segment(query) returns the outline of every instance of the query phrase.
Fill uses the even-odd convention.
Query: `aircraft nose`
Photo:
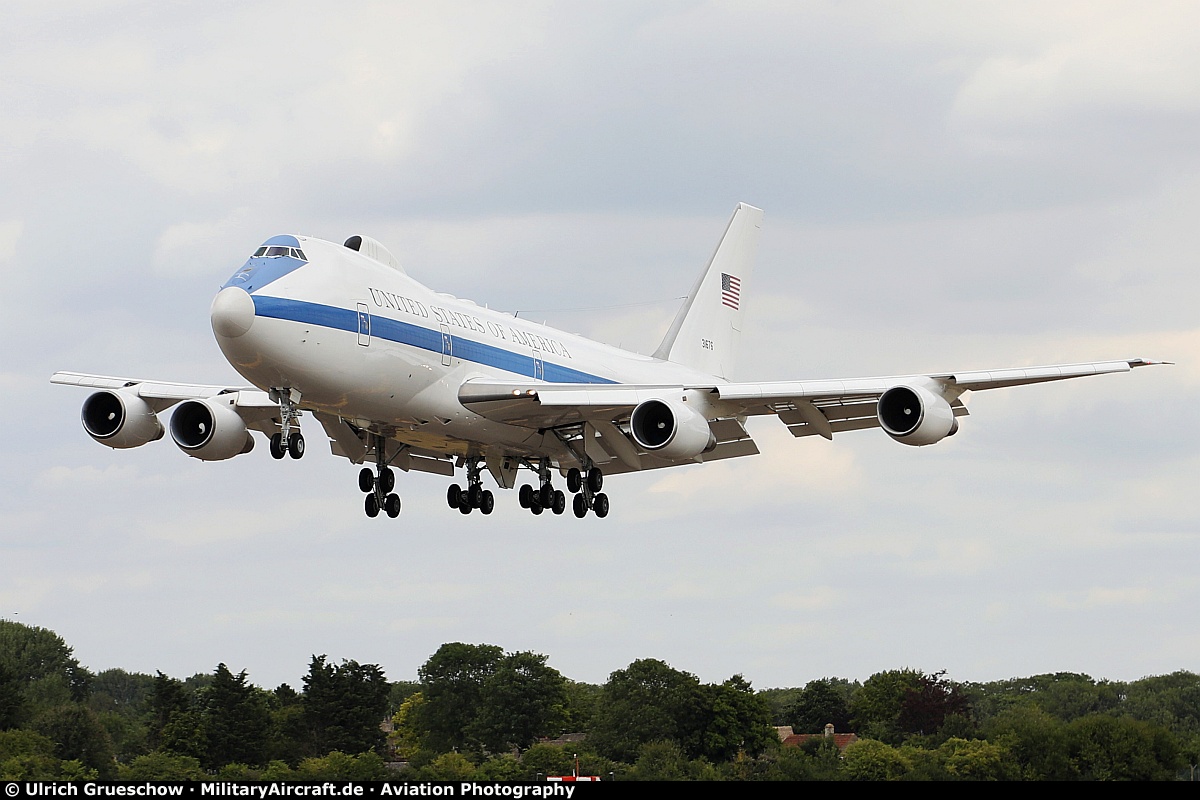
[[[210,312],[210,320],[215,334],[227,338],[237,338],[248,332],[252,326],[255,318],[254,302],[250,294],[240,287],[229,286],[221,290],[214,298]]]

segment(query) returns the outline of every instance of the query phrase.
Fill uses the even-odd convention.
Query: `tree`
[[[822,733],[827,724],[833,724],[838,732],[847,732],[851,730],[850,695],[857,685],[839,678],[824,678],[810,681],[783,710],[784,724],[791,725],[796,733]]]
[[[77,760],[85,766],[96,771],[100,778],[109,779],[115,775],[114,751],[111,739],[95,712],[82,704],[68,704],[42,712],[33,722],[33,729],[55,743],[55,757],[64,760]]]
[[[475,722],[483,702],[483,686],[496,670],[504,656],[503,649],[494,645],[473,645],[462,643],[448,643],[442,645],[418,670],[424,701],[420,711],[420,725],[426,732],[426,740],[429,747],[438,752],[447,752],[454,749],[475,749],[476,743],[470,741],[468,732]]]
[[[390,687],[382,670],[376,665],[345,661],[336,666],[326,662],[326,656],[313,656],[308,675],[304,677],[304,719],[311,738],[312,753],[323,754],[335,750],[345,753],[355,754],[382,750],[384,736],[379,724],[386,719]]]
[[[602,754],[613,759],[630,763],[636,759],[642,746],[651,742],[673,741],[682,746],[689,739],[695,739],[702,713],[703,701],[699,680],[693,675],[673,669],[664,662],[652,659],[643,659],[631,663],[627,668],[613,672],[604,686],[588,741]]]
[[[845,749],[842,771],[846,779],[860,781],[889,781],[898,780],[908,773],[911,765],[898,750],[883,742],[871,739],[860,739]]]
[[[54,632],[44,628],[29,626],[7,620],[0,620],[0,729],[19,727],[44,710],[68,703],[86,702],[91,676],[72,655],[72,649]]]
[[[547,656],[528,652],[507,654],[482,683],[480,707],[468,728],[468,736],[490,752],[500,752],[511,749],[526,749],[542,736],[559,733],[565,717],[564,706],[566,702],[565,678],[556,670],[546,664]]]
[[[853,723],[861,735],[897,745],[907,734],[934,734],[949,716],[966,714],[970,711],[967,697],[959,685],[945,679],[943,671],[928,676],[919,670],[904,669],[880,672],[872,675],[852,698]]]
[[[240,763],[258,766],[264,764],[266,760],[271,718],[264,693],[249,683],[245,670],[235,675],[222,663],[217,666],[212,683],[198,695],[200,718],[204,740],[204,754],[201,760],[206,769],[215,769],[230,763]]]
[[[749,682],[738,674],[719,685],[707,684],[701,687],[702,716],[700,738],[693,753],[715,762],[730,761],[740,753],[756,756],[762,753],[770,743],[777,740],[774,728],[770,723],[770,710],[765,700],[755,694]]]
[[[1170,780],[1183,764],[1177,742],[1169,732],[1157,726],[1127,718],[1118,718],[1103,714],[1094,714],[1071,721],[1065,730],[1070,755],[1079,775],[1085,780]]]

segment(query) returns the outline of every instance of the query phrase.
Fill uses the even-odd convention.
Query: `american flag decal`
[[[739,310],[740,298],[740,279],[734,276],[724,273],[721,274],[722,296],[722,304],[735,310]]]

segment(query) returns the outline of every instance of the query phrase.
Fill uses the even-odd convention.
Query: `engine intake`
[[[918,446],[933,444],[956,432],[958,426],[952,408],[944,398],[921,386],[900,385],[886,390],[878,399],[877,414],[881,427],[895,440],[907,445]]]
[[[229,406],[206,399],[185,401],[178,406],[172,415],[170,423],[171,435],[177,445],[188,455],[206,461],[224,460],[251,450],[255,444],[240,415]]]
[[[693,458],[715,447],[716,441],[705,418],[684,404],[666,400],[652,399],[641,402],[633,411],[630,420],[630,431],[635,442],[644,449],[672,459]]]
[[[81,418],[85,430],[93,439],[107,446],[122,449],[136,447],[162,438],[164,430],[155,413],[141,397],[135,394],[119,391],[99,391],[89,396],[83,404]]]

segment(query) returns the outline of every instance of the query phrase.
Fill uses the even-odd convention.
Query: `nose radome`
[[[254,302],[250,294],[240,287],[229,286],[223,289],[214,297],[210,312],[211,323],[215,334],[227,338],[237,338],[248,332],[253,324],[255,316]]]

